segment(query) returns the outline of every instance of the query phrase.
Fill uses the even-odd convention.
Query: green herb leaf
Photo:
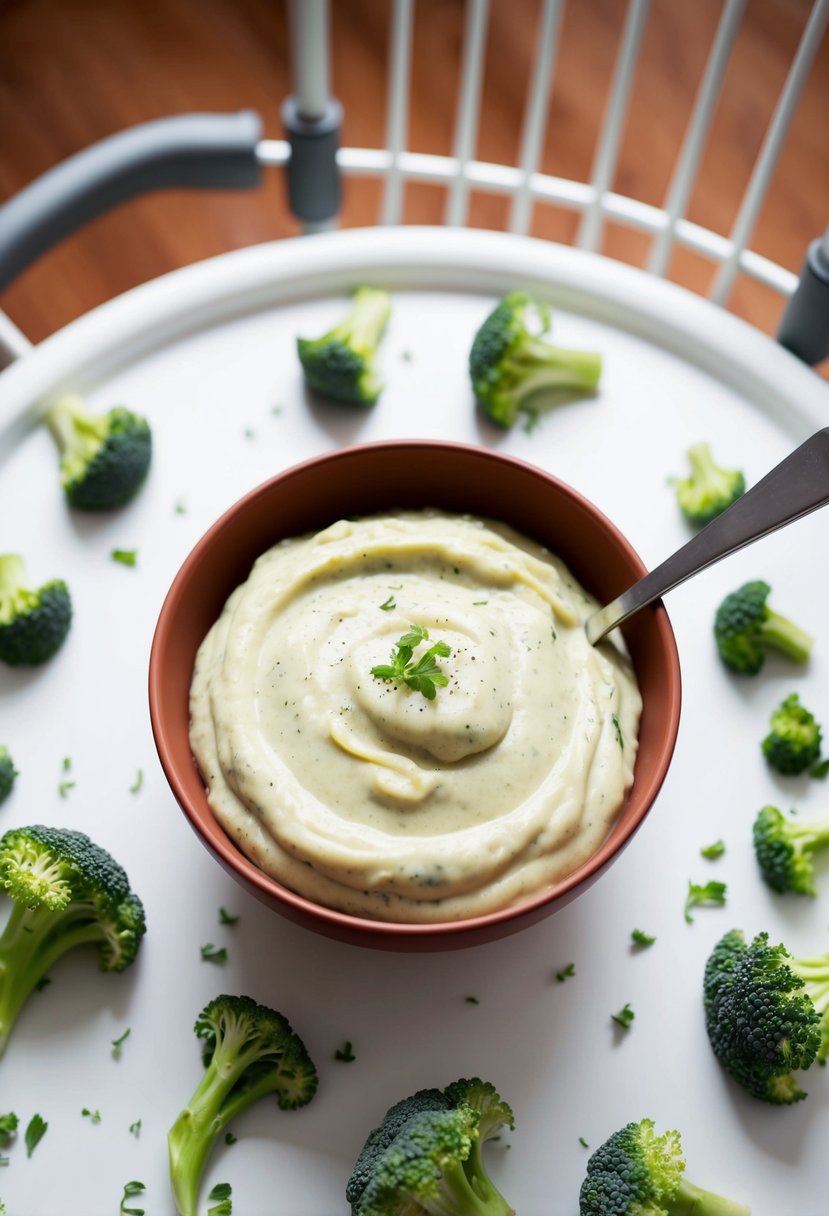
[[[18,1117],[14,1112],[10,1112],[0,1116],[0,1143],[5,1145],[16,1133],[19,1122]]]
[[[145,1216],[145,1209],[125,1206],[127,1199],[132,1198],[143,1193],[146,1189],[145,1184],[139,1181],[129,1181],[125,1186],[119,1209],[120,1216]]]
[[[627,1002],[619,1012],[611,1015],[613,1021],[625,1029],[629,1029],[636,1015]]]
[[[26,1147],[28,1157],[31,1157],[33,1152],[45,1133],[48,1127],[48,1123],[44,1121],[40,1114],[35,1113],[31,1119],[24,1133],[24,1140]]]
[[[563,968],[555,973],[556,980],[561,983],[566,981],[566,979],[575,975],[575,967],[574,963],[570,962]]]
[[[225,1135],[224,1139],[224,1143],[229,1146],[231,1146],[236,1143],[238,1139],[232,1132],[228,1131]]]
[[[174,512],[179,515],[187,514],[187,506],[185,500],[182,498],[178,498],[174,504]]]
[[[351,1041],[345,1041],[343,1047],[335,1050],[334,1059],[342,1062],[352,1062],[357,1058],[353,1052]]]
[[[128,550],[116,548],[112,550],[110,555],[112,560],[123,565],[130,567],[136,567],[138,550]]]
[[[382,611],[390,611],[396,608],[396,602],[393,594],[391,595],[379,606]]]
[[[142,1125],[142,1121],[140,1118],[135,1121],[129,1125],[129,1130],[137,1139],[141,1130]]]
[[[701,856],[709,860],[714,860],[723,855],[726,849],[725,842],[721,839],[713,843],[700,849]]]
[[[211,943],[201,946],[201,956],[202,960],[218,964],[222,964],[226,962],[228,958],[228,953],[226,948],[217,948]]]
[[[465,1002],[467,1003],[476,1005],[480,1004],[479,998],[472,996],[465,997]]]
[[[89,1108],[84,1107],[81,1111],[81,1116],[89,1118],[92,1123],[100,1123],[102,1118],[100,1110],[96,1109],[94,1111]]]
[[[35,991],[39,992],[44,990],[52,981],[48,976],[43,976],[36,982],[35,986]]]
[[[810,776],[817,779],[824,780],[829,774],[829,758],[817,762],[810,770]]]
[[[624,749],[624,741],[620,722],[618,717],[615,713],[611,715],[611,719],[614,729],[617,741],[621,749]]]
[[[579,1136],[579,1144],[585,1149],[589,1148],[589,1144],[583,1136]]]
[[[689,881],[688,893],[685,904],[684,915],[687,923],[693,923],[694,919],[691,915],[691,909],[700,905],[724,905],[726,901],[727,885],[723,882],[713,881],[700,885]]]
[[[399,638],[390,655],[390,663],[377,665],[371,668],[371,673],[375,678],[396,683],[399,687],[402,683],[420,693],[429,701],[436,697],[436,688],[446,686],[449,681],[436,662],[436,658],[450,656],[451,650],[447,643],[440,641],[435,643],[414,662],[413,653],[416,647],[429,638],[428,629],[413,623],[409,630]]]
[[[60,783],[59,782],[58,791],[61,798],[67,798],[69,791],[77,786],[75,781],[66,780]]]
[[[129,788],[129,792],[135,794],[139,792],[143,784],[143,770],[137,769],[136,776],[134,783]]]
[[[219,907],[219,923],[223,925],[230,926],[237,924],[240,918],[239,915],[232,915],[226,911],[225,907]]]
[[[644,947],[651,946],[656,940],[656,936],[650,935],[639,929],[634,929],[631,933],[632,940],[636,945]]]
[[[213,1187],[208,1196],[208,1201],[214,1203],[215,1206],[208,1208],[207,1216],[231,1216],[232,1212],[231,1187],[230,1183],[219,1183]]]
[[[117,1059],[121,1057],[121,1049],[124,1042],[131,1033],[131,1028],[128,1027],[122,1034],[121,1036],[111,1041],[113,1050],[112,1053],[113,1057]]]

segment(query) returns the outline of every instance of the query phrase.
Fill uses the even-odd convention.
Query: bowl
[[[640,611],[622,628],[644,700],[633,784],[608,836],[593,855],[560,883],[519,905],[461,921],[410,924],[366,919],[321,906],[281,885],[242,854],[213,816],[190,746],[188,696],[196,651],[233,589],[246,578],[255,559],[279,540],[323,528],[340,518],[396,509],[430,507],[502,520],[561,556],[584,587],[604,604],[647,572],[625,537],[597,508],[575,490],[539,468],[488,449],[459,444],[417,440],[373,443],[341,449],[289,468],[251,491],[223,514],[196,545],[182,565],[163,603],[153,640],[149,672],[149,697],[152,728],[161,764],[173,792],[195,833],[228,872],[271,909],[307,928],[354,945],[398,951],[434,951],[475,945],[514,933],[557,911],[596,881],[627,844],[651,808],[668,769],[676,739],[680,709],[680,670],[674,634],[660,602]]]

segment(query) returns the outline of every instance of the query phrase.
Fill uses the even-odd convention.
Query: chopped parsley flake
[[[124,1042],[129,1036],[131,1032],[131,1028],[129,1026],[119,1037],[111,1041],[113,1050],[112,1051],[113,1058],[119,1059],[121,1055],[121,1050]]]
[[[146,1189],[145,1184],[139,1181],[134,1180],[125,1184],[122,1198],[120,1203],[119,1210],[120,1216],[145,1216],[145,1209],[125,1206],[127,1199],[132,1198],[143,1193]]]
[[[28,1157],[32,1156],[33,1152],[45,1133],[48,1127],[48,1123],[44,1121],[40,1114],[36,1113],[31,1119],[24,1133],[24,1140],[26,1147]]]
[[[688,892],[685,903],[684,916],[687,923],[693,923],[694,919],[691,915],[691,909],[701,905],[710,905],[723,906],[726,901],[727,885],[723,882],[713,881],[700,885],[689,881]]]
[[[635,928],[631,933],[632,940],[636,945],[644,947],[650,946],[656,941],[656,937],[648,934],[641,930]]]
[[[566,981],[566,979],[575,975],[575,967],[574,963],[570,962],[563,968],[555,973],[555,977],[558,982],[562,983]]]
[[[222,925],[231,926],[237,924],[240,919],[239,915],[232,915],[222,906],[221,906],[218,913],[219,923]]]
[[[214,963],[221,964],[225,963],[228,958],[228,953],[226,947],[217,948],[211,943],[203,945],[200,949],[202,960]]]
[[[337,1048],[334,1054],[334,1059],[343,1062],[352,1062],[357,1058],[353,1052],[351,1041],[345,1041],[342,1048]]]
[[[112,550],[110,556],[113,561],[129,567],[135,567],[137,563],[137,559],[138,551],[121,549],[116,548]]]
[[[713,843],[700,849],[701,856],[709,860],[715,860],[724,854],[726,847],[724,841],[721,839]]]
[[[619,1012],[611,1015],[613,1021],[625,1029],[629,1029],[636,1015],[627,1002]]]

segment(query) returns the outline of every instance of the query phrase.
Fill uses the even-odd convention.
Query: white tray
[[[597,501],[652,565],[688,538],[667,477],[684,471],[684,450],[706,438],[723,464],[743,466],[750,484],[829,417],[829,390],[813,373],[756,331],[684,291],[598,257],[526,239],[473,231],[375,229],[287,241],[215,259],[140,288],[71,325],[0,376],[0,552],[22,551],[35,581],[63,575],[73,592],[77,616],[64,649],[40,671],[0,670],[0,735],[21,771],[14,793],[0,812],[0,828],[39,821],[84,829],[122,861],[147,908],[148,932],[137,964],[122,976],[101,975],[92,952],[69,955],[25,1010],[0,1067],[0,1109],[44,1116],[50,1127],[30,1160],[18,1141],[0,1181],[9,1216],[113,1216],[127,1180],[142,1179],[147,1216],[170,1212],[165,1133],[201,1074],[200,1053],[191,1025],[204,1003],[221,991],[246,993],[283,1011],[302,1035],[320,1070],[319,1094],[309,1108],[287,1115],[265,1101],[237,1122],[238,1143],[215,1149],[203,1187],[229,1180],[239,1216],[345,1216],[344,1182],[365,1136],[391,1103],[413,1091],[475,1073],[491,1079],[515,1108],[518,1128],[488,1154],[491,1174],[522,1216],[572,1216],[590,1148],[626,1122],[646,1116],[682,1130],[690,1179],[752,1205],[757,1216],[825,1216],[829,1074],[815,1067],[806,1078],[809,1100],[790,1110],[766,1107],[741,1094],[723,1075],[707,1044],[701,1008],[700,975],[712,943],[728,928],[767,929],[800,954],[829,950],[829,872],[817,901],[774,899],[756,874],[749,834],[755,811],[766,802],[817,810],[828,800],[824,784],[772,777],[757,747],[772,707],[794,688],[829,728],[826,518],[820,513],[713,568],[668,598],[686,677],[680,738],[668,780],[644,827],[609,873],[576,903],[534,928],[490,946],[434,956],[394,955],[346,947],[284,922],[237,887],[194,838],[163,779],[149,731],[145,689],[149,645],[160,602],[180,562],[211,521],[246,489],[297,460],[348,442],[407,436],[447,438],[493,445],[551,470]],[[534,432],[495,433],[473,410],[465,365],[472,335],[498,295],[517,286],[537,291],[555,304],[555,340],[604,352],[601,393],[548,415]],[[71,387],[100,409],[121,402],[149,416],[156,453],[149,483],[132,507],[100,519],[71,515],[62,500],[51,438],[30,422],[43,402]],[[316,335],[342,317],[347,290],[365,281],[390,287],[395,309],[381,352],[387,391],[367,413],[306,400],[295,355],[296,335]],[[718,664],[711,638],[712,613],[723,594],[756,576],[772,583],[775,606],[818,636],[807,671],[771,659],[757,680],[736,680]],[[691,927],[681,913],[688,882],[717,877],[729,883],[727,909],[700,909]],[[200,961],[201,944],[227,945],[231,959],[222,967]],[[616,1032],[609,1016],[628,1001],[637,1015],[629,1032]],[[629,945],[634,926],[657,934],[657,944],[636,956]],[[136,570],[110,561],[113,547],[139,549]],[[712,864],[698,850],[722,836],[726,855]],[[218,926],[220,904],[242,919],[233,929]],[[131,1027],[119,1061],[111,1059],[110,1041]],[[347,1065],[332,1058],[351,1039],[357,1060]],[[558,984],[553,973],[572,961],[577,974]],[[101,1110],[99,1125],[81,1116],[82,1107]],[[139,794],[128,790],[140,768],[145,778]],[[57,786],[67,777],[77,784],[61,799]]]

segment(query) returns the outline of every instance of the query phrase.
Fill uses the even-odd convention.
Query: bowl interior
[[[493,939],[529,924],[561,906],[597,877],[630,837],[652,804],[667,770],[676,737],[680,700],[679,665],[673,633],[661,604],[639,612],[623,629],[642,693],[643,709],[634,784],[612,830],[596,854],[558,886],[524,905],[470,920],[442,924],[410,925],[364,920],[324,908],[287,890],[261,871],[236,848],[213,817],[190,749],[188,695],[196,651],[233,589],[246,578],[254,559],[280,539],[322,529],[339,518],[404,508],[432,507],[502,520],[548,547],[568,564],[577,578],[601,603],[612,599],[646,571],[624,537],[594,506],[569,487],[535,467],[479,447],[419,441],[400,441],[351,447],[297,465],[255,489],[226,512],[201,539],[182,566],[162,607],[150,660],[150,713],[160,759],[171,788],[196,831],[224,866],[262,900],[297,922],[352,943],[392,949],[442,949]]]

